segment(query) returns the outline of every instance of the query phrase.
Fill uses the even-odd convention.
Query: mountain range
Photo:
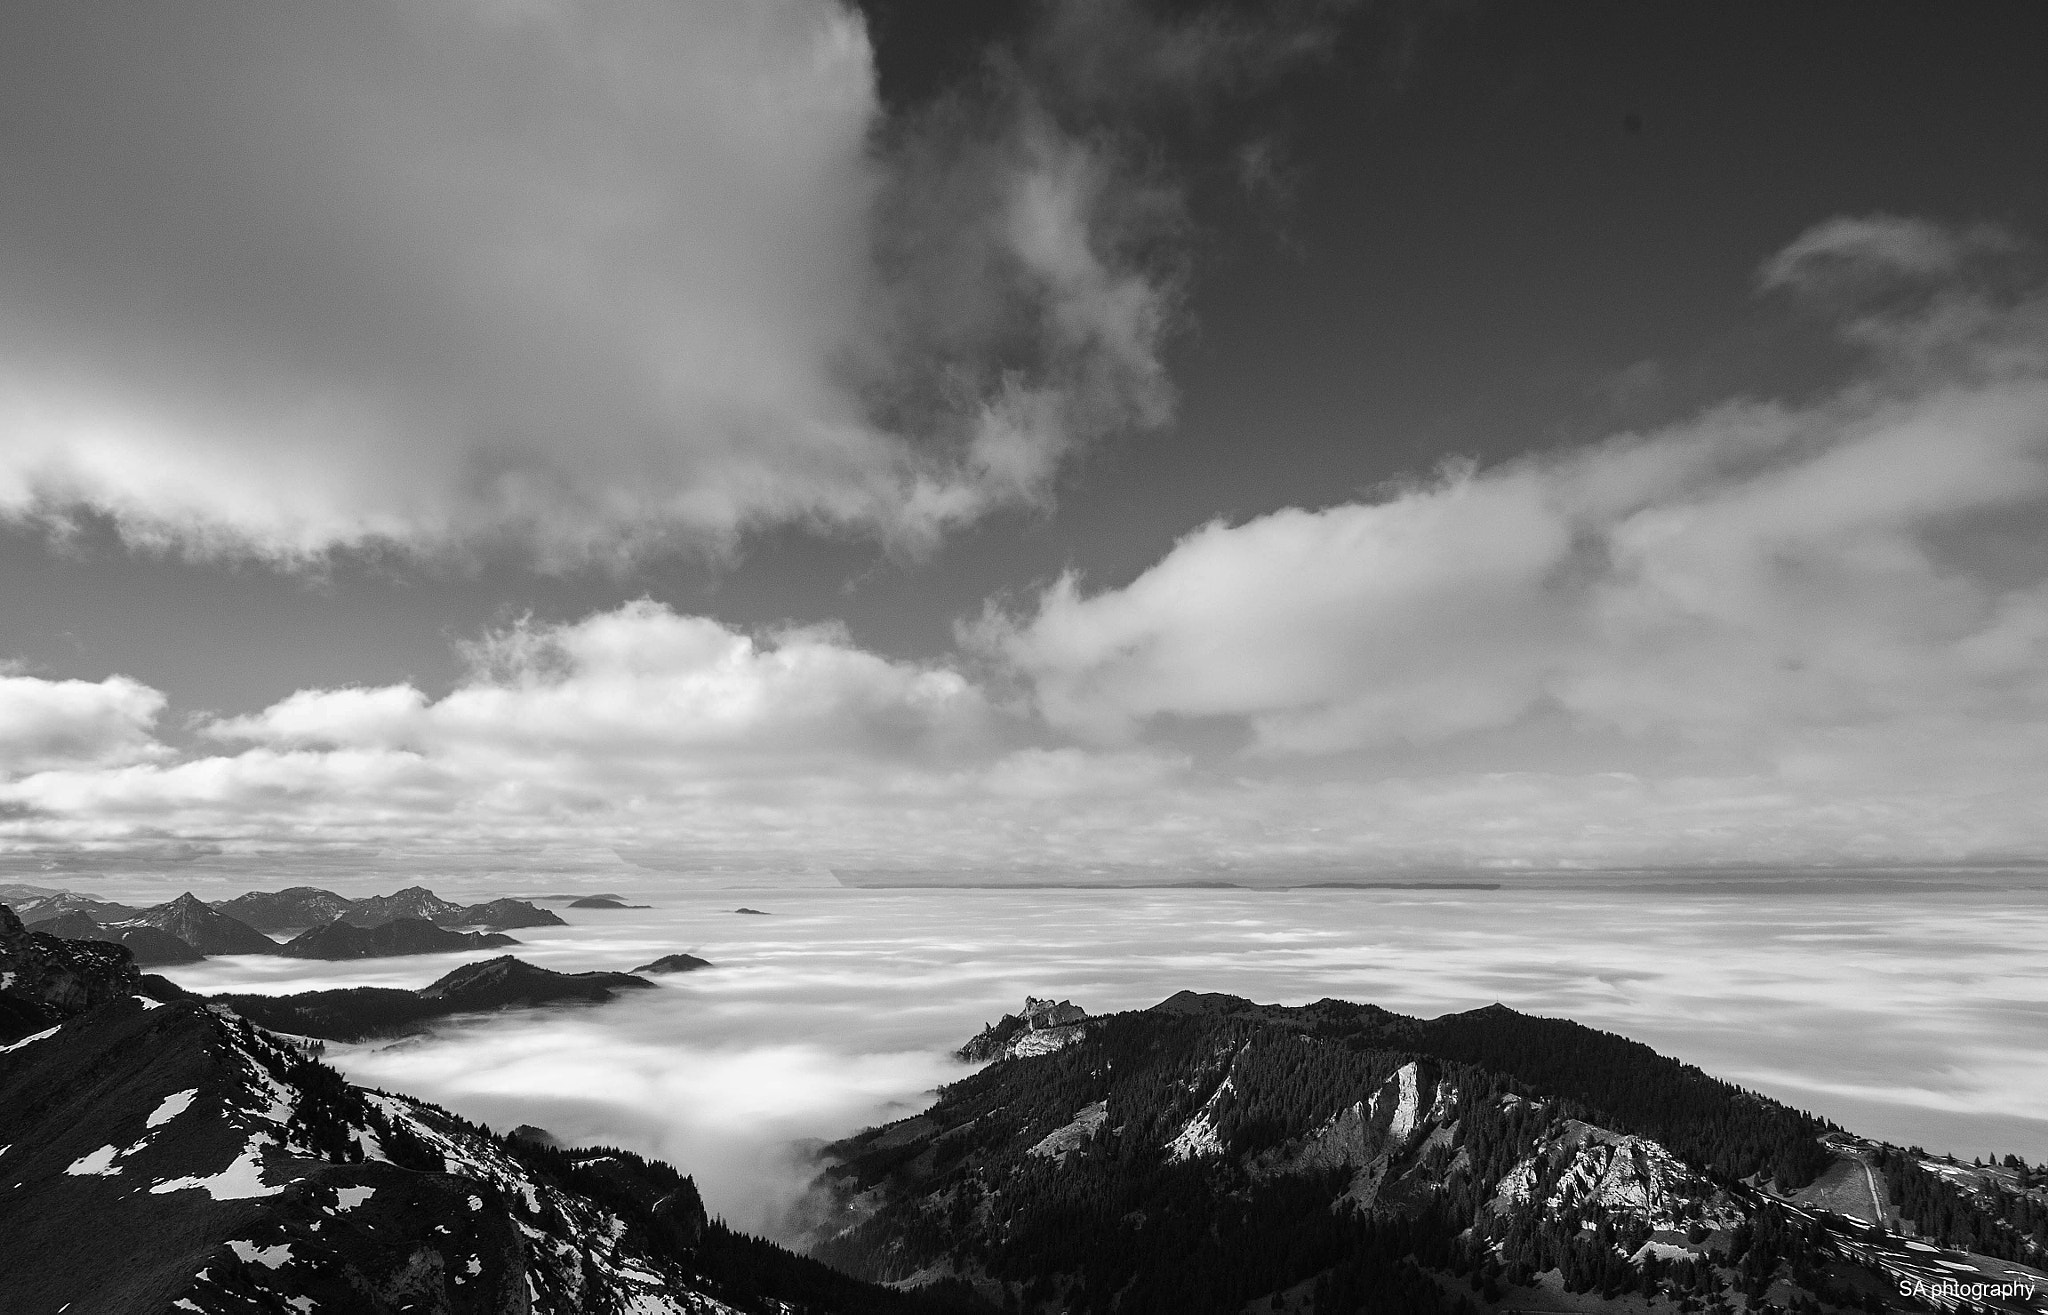
[[[226,954],[273,954],[322,959],[346,959],[510,946],[519,942],[500,933],[507,928],[567,925],[559,915],[522,900],[502,899],[464,906],[440,898],[424,887],[410,887],[388,895],[350,899],[320,888],[294,887],[272,892],[253,891],[212,905],[187,892],[166,903],[144,909],[40,887],[6,886],[0,892],[30,928],[69,939],[110,941],[126,946],[142,966],[165,966]],[[266,933],[290,931],[297,934],[283,945]],[[482,929],[469,932],[449,930],[463,927]]]
[[[767,1315],[933,1315],[986,1309],[940,1290],[909,1295],[855,1280],[709,1219],[692,1180],[669,1166],[612,1148],[561,1149],[497,1134],[422,1101],[363,1089],[222,1005],[163,993],[119,946],[32,934],[0,906],[0,1309],[12,1315],[138,1315],[345,1312],[367,1315],[579,1312],[588,1315]]]
[[[2017,1159],[1971,1165],[1869,1140],[1619,1036],[1498,1006],[1423,1020],[1337,999],[1290,1007],[1184,990],[1150,1008],[1094,1017],[1070,1002],[1033,999],[962,1048],[984,1065],[941,1089],[923,1112],[825,1146],[796,1255],[710,1220],[684,1172],[618,1149],[564,1149],[532,1126],[505,1137],[416,1099],[354,1087],[318,1061],[319,1041],[402,1031],[454,1012],[612,999],[653,985],[632,973],[555,974],[509,957],[464,966],[425,988],[197,998],[139,971],[123,946],[35,934],[0,908],[0,1311],[183,1311],[868,1312],[1134,1312],[1429,1315],[1433,1312],[1783,1312],[2048,1309],[2048,1172]],[[118,1261],[99,1242],[124,1239]]]

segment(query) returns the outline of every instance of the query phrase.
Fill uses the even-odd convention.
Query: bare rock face
[[[9,1043],[138,989],[141,980],[131,953],[122,946],[103,941],[71,941],[27,930],[12,909],[0,904],[0,1044]]]
[[[1070,1002],[1027,997],[1022,1011],[987,1026],[955,1053],[962,1060],[978,1063],[1003,1058],[1025,1057],[1053,1053],[1079,1038],[1088,1013]]]

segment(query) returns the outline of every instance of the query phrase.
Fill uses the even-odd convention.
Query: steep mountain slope
[[[1804,1186],[1832,1162],[1828,1125],[1607,1033],[1496,1007],[1427,1021],[1334,1000],[1291,1009],[1183,992],[1153,1009],[1057,1025],[1073,1031],[1057,1048],[1019,1055],[994,1038],[1001,1059],[946,1089],[925,1113],[835,1144],[821,1184],[838,1209],[813,1235],[813,1253],[864,1277],[893,1281],[960,1275],[1008,1310],[1129,1312],[1563,1310],[1652,1294],[1691,1310],[1716,1300],[1742,1311],[1880,1308],[1901,1269],[1869,1252],[1862,1222],[1817,1214],[1771,1197]],[[1993,1274],[1965,1255],[1930,1254],[1929,1272]]]
[[[305,931],[280,947],[279,953],[291,957],[338,960],[396,956],[510,946],[520,942],[500,933],[466,933],[447,930],[423,919],[407,917],[365,928],[340,920]]]

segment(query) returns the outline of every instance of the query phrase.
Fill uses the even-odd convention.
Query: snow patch
[[[146,996],[137,995],[133,997],[145,1010],[154,1009],[162,1006],[160,1002]]]
[[[374,1195],[375,1189],[370,1187],[345,1187],[337,1189],[337,1209],[343,1211],[351,1210],[364,1203]]]
[[[469,1260],[467,1266],[467,1272],[472,1276],[479,1275],[482,1271],[482,1266],[479,1258],[473,1255]]]
[[[159,1183],[150,1188],[151,1194],[164,1194],[175,1191],[195,1188],[205,1190],[217,1201],[249,1199],[276,1195],[285,1190],[283,1186],[266,1186],[261,1179],[260,1149],[271,1141],[267,1136],[257,1133],[234,1161],[219,1173],[206,1178],[186,1177]]]
[[[119,1153],[116,1147],[109,1144],[74,1161],[65,1171],[66,1175],[79,1176],[95,1175],[102,1176],[114,1176],[120,1173],[120,1169],[111,1166]]]
[[[43,1031],[30,1035],[5,1046],[0,1046],[0,1054],[9,1053],[46,1039],[56,1034],[58,1027],[52,1027]]]
[[[261,1248],[248,1241],[234,1240],[227,1244],[245,1264],[260,1264],[272,1270],[280,1268],[291,1259],[291,1249],[289,1243]]]
[[[483,1208],[483,1202],[481,1198],[475,1195],[471,1195],[468,1199],[469,1208],[473,1211],[481,1211]]]
[[[177,1092],[166,1097],[147,1118],[145,1127],[154,1128],[161,1126],[185,1111],[191,1104],[197,1093],[197,1087]]]

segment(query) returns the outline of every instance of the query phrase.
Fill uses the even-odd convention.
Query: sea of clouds
[[[328,1057],[357,1081],[421,1096],[503,1129],[532,1122],[571,1142],[621,1145],[671,1160],[696,1177],[712,1209],[740,1227],[786,1236],[815,1171],[817,1143],[917,1111],[937,1086],[967,1072],[949,1052],[1029,994],[1067,997],[1094,1012],[1146,1007],[1184,987],[1296,1004],[1330,995],[1426,1016],[1499,1002],[1612,1030],[1866,1134],[1966,1156],[2009,1151],[2048,1160],[2048,1125],[2036,1098],[2048,1085],[2048,894],[2027,876],[1835,876],[1820,877],[1510,879],[1497,890],[937,889],[623,890],[643,911],[564,910],[569,928],[519,930],[521,958],[558,970],[629,969],[665,953],[693,950],[716,964],[606,1006],[509,1013],[453,1023],[424,1038],[331,1048]],[[172,970],[190,989],[288,991],[347,985],[421,985],[475,954],[332,963],[239,956]]]

